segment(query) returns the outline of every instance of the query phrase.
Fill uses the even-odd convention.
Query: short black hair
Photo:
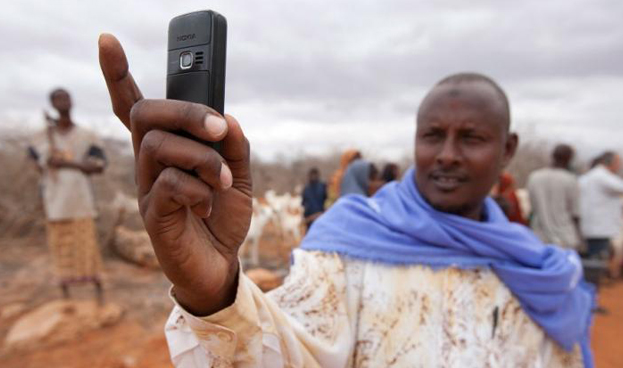
[[[503,104],[505,110],[504,115],[507,130],[510,130],[510,104],[507,96],[503,89],[491,78],[480,73],[468,72],[463,72],[447,76],[440,81],[434,86],[451,85],[457,85],[465,83],[482,82],[492,87]],[[458,93],[457,89],[454,93]]]
[[[54,98],[56,94],[61,93],[65,93],[69,95],[69,93],[66,89],[62,88],[59,87],[54,89],[50,92],[49,97],[49,98],[51,102]]]
[[[392,163],[387,163],[384,167],[382,172],[381,174],[381,178],[384,182],[388,182],[393,181],[397,179],[396,174],[398,170],[398,166],[396,164]]]
[[[552,158],[553,158],[555,162],[562,162],[567,163],[572,159],[574,152],[573,148],[570,146],[566,144],[558,144],[554,149],[552,153]]]

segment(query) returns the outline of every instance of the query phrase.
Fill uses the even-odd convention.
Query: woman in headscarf
[[[368,161],[363,159],[357,159],[349,165],[342,179],[340,190],[340,197],[350,194],[360,194],[366,196],[372,195],[381,186],[377,178],[378,171],[374,165]]]

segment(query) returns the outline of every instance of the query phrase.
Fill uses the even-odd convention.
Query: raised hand
[[[113,35],[103,34],[99,40],[99,60],[111,98],[114,112],[131,132],[136,162],[136,178],[140,211],[162,269],[173,284],[177,300],[190,312],[199,315],[208,315],[224,308],[232,303],[235,297],[238,267],[238,249],[246,237],[252,212],[251,181],[249,162],[249,144],[236,120],[229,115],[223,116],[206,106],[182,101],[144,99],[130,72],[125,54],[118,40]],[[220,154],[204,142],[223,141]]]

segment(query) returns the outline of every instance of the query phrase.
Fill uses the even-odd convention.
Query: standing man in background
[[[574,155],[573,148],[565,144],[560,144],[555,147],[552,154],[552,166],[535,171],[529,177],[527,186],[533,213],[532,227],[534,231],[544,243],[553,243],[565,248],[580,250],[582,239],[580,231],[580,213],[579,202],[580,192],[577,178],[570,170],[570,164]]]
[[[607,260],[612,240],[620,234],[623,217],[621,196],[623,196],[623,180],[617,174],[620,168],[620,158],[618,154],[608,151],[601,155],[597,165],[581,177],[579,181],[580,191],[581,230],[587,242],[589,258]]]
[[[100,277],[101,259],[94,220],[97,214],[89,175],[103,172],[106,164],[106,159],[101,144],[95,135],[89,131],[75,125],[70,115],[72,104],[71,97],[67,91],[59,88],[50,93],[51,104],[58,114],[58,119],[53,119],[46,115],[48,126],[44,131],[35,135],[28,149],[30,157],[35,161],[42,178],[43,199],[46,218],[47,240],[52,256],[56,275],[65,298],[69,298],[69,285],[76,283],[90,282],[94,284],[99,302],[103,302],[103,293]]]
[[[327,187],[325,183],[320,180],[320,174],[318,169],[315,167],[308,172],[308,182],[304,189],[302,197],[302,204],[304,208],[304,220],[306,229],[309,229],[314,221],[324,212],[324,205],[327,198]]]

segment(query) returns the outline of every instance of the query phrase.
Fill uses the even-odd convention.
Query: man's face
[[[53,94],[51,101],[53,107],[58,111],[62,113],[67,112],[71,109],[72,105],[70,95],[66,91],[60,90]]]
[[[479,219],[483,201],[498,178],[501,171],[508,163],[514,154],[517,144],[517,137],[507,131],[504,104],[491,86],[480,82],[472,82],[459,85],[438,86],[429,94],[422,104],[418,117],[415,148],[416,174],[416,183],[423,197],[437,210]]]
[[[618,173],[621,167],[621,163],[620,156],[615,154],[613,158],[612,162],[609,166],[610,171],[616,174],[617,173]]]
[[[319,179],[319,173],[315,171],[311,171],[309,174],[308,179],[309,177],[309,182],[317,182]]]

